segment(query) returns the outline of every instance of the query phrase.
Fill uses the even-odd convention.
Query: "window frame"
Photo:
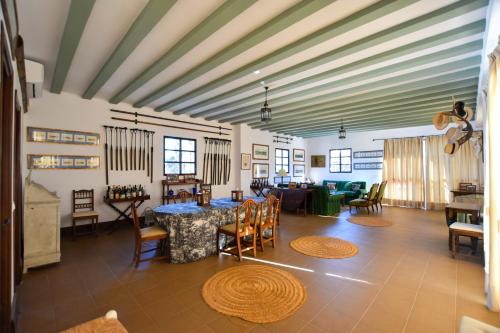
[[[332,173],[353,173],[352,148],[339,148],[337,149],[330,149],[329,152],[329,172]],[[350,164],[350,171],[342,171],[342,166],[346,164],[342,164],[342,157],[348,157],[346,156],[342,156],[342,151],[344,150],[349,150]],[[339,171],[332,171],[332,151],[338,151],[336,150],[340,151],[339,154],[340,163],[338,164],[340,167]]]
[[[197,139],[182,137],[171,136],[165,135],[163,138],[163,169],[164,175],[197,175]],[[165,160],[165,154],[166,150],[165,141],[166,138],[171,139],[175,139],[179,140],[179,150],[169,149],[167,150],[172,151],[179,151],[179,162],[168,162],[169,163],[179,163],[179,173],[166,173],[165,170],[166,161]],[[194,142],[194,162],[183,162],[186,163],[194,163],[194,173],[182,173],[182,152],[193,152],[189,150],[182,150],[182,140],[192,141]]]
[[[275,148],[274,164],[275,166],[275,174],[277,174],[279,173],[279,169],[278,171],[276,170],[278,165],[284,166],[286,164],[278,164],[277,161],[277,153],[276,153],[278,150],[283,151],[287,151],[287,157],[288,161],[287,168],[287,174],[291,173],[290,172],[290,149],[282,148]],[[280,157],[283,158],[283,155]]]

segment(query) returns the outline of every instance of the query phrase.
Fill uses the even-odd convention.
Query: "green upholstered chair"
[[[360,198],[366,193],[366,182],[362,181],[349,181],[327,180],[323,180],[323,185],[326,186],[333,183],[336,185],[335,190],[331,189],[330,190],[331,195],[344,194],[345,196],[345,203],[348,204],[351,200],[355,199]],[[357,190],[353,190],[353,185],[357,185]]]
[[[349,211],[351,212],[351,207],[356,207],[356,211],[360,207],[366,207],[367,209],[368,215],[369,213],[369,209],[370,205],[372,207],[372,211],[375,212],[374,206],[376,203],[376,199],[378,191],[379,185],[380,184],[376,183],[371,186],[371,187],[366,198],[360,198],[352,200],[349,203]]]
[[[313,191],[312,196],[312,205],[310,205],[312,213],[318,215],[326,215],[331,216],[339,213],[341,206],[342,195],[331,195],[329,190],[327,186],[314,185],[312,187]]]
[[[382,206],[381,202],[382,202],[385,190],[387,183],[387,181],[382,181],[378,190],[375,201],[375,206],[377,209],[378,211],[378,205],[380,206],[380,210],[382,210]]]

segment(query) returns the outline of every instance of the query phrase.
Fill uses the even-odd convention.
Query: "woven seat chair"
[[[262,215],[261,221],[258,227],[259,240],[261,251],[264,251],[264,243],[271,242],[273,248],[275,247],[276,231],[276,227],[277,223],[280,204],[280,200],[274,195],[271,194],[266,197],[265,205],[264,203],[266,214]],[[264,236],[264,233],[270,229],[271,235],[267,237]]]
[[[278,198],[279,202],[278,208],[276,213],[277,219],[277,224],[279,227],[280,223],[280,216],[283,199],[283,195],[284,193],[282,190],[280,191],[273,188],[273,189],[270,190],[267,196],[273,195],[274,196]]]
[[[367,209],[368,215],[370,212],[369,208],[372,207],[372,211],[375,212],[375,210],[374,206],[376,203],[376,197],[378,192],[377,192],[379,185],[380,184],[376,183],[371,186],[371,187],[369,192],[366,198],[362,198],[351,200],[349,203],[349,212],[351,212],[351,207],[355,206],[357,211],[359,207],[364,207]]]
[[[380,206],[380,210],[382,210],[382,202],[385,190],[387,183],[387,181],[383,181],[380,185],[379,189],[378,189],[375,201],[375,206],[377,209],[378,211],[378,205]]]
[[[257,239],[256,234],[258,226],[260,222],[262,211],[262,205],[257,203],[253,199],[249,199],[239,206],[238,205],[236,216],[236,223],[223,226],[218,228],[217,233],[217,252],[222,252],[236,255],[241,262],[242,260],[242,251],[253,250],[254,257],[256,257],[256,241]],[[236,247],[227,247],[221,250],[219,242],[220,234],[224,234],[233,237],[236,243]],[[249,236],[252,238],[251,242],[245,241],[244,238]],[[247,247],[243,249],[241,245],[246,245]],[[236,253],[232,252],[235,248]]]

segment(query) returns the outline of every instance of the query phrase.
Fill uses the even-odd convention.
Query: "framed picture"
[[[384,154],[384,150],[376,150],[372,151],[357,151],[353,153],[353,158],[357,158],[355,159],[362,158],[383,158]]]
[[[265,163],[253,163],[253,178],[268,178],[269,176],[269,164]]]
[[[293,176],[296,177],[304,177],[305,173],[305,165],[301,164],[293,164]]]
[[[305,150],[303,149],[295,149],[294,147],[293,152],[293,161],[300,162],[305,162]]]
[[[324,155],[311,155],[311,167],[322,168],[326,167],[326,156]]]
[[[269,160],[269,147],[268,145],[254,144],[252,146],[252,158],[255,160]]]
[[[241,156],[241,170],[250,170],[251,168],[251,154],[242,153]]]
[[[27,142],[48,143],[66,144],[85,145],[98,145],[100,141],[100,134],[91,132],[85,132],[69,130],[52,129],[48,128],[28,127],[27,130]]]
[[[356,170],[378,170],[382,169],[383,165],[383,162],[367,162],[363,163],[353,163],[353,169]]]
[[[99,156],[91,156],[69,155],[62,155],[40,154],[27,154],[28,162],[28,169],[44,169],[48,170],[53,169],[98,169],[100,165],[100,160]]]

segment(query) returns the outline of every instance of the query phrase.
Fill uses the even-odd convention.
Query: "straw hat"
[[[448,113],[446,112],[439,112],[435,114],[432,121],[436,129],[441,130],[442,130],[447,127],[450,121],[450,117]]]
[[[458,143],[447,143],[444,148],[444,152],[447,154],[453,155],[454,154],[457,152],[460,146]]]
[[[459,127],[452,127],[448,129],[445,135],[445,136],[448,140],[448,143],[455,143],[460,138],[466,134],[461,130],[463,130],[463,126],[461,124],[457,126]]]

